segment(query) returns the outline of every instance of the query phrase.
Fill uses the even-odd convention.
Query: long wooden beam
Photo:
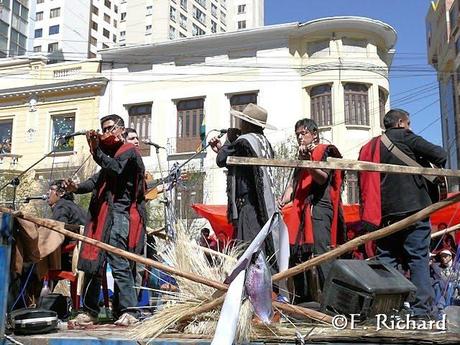
[[[447,228],[443,230],[439,230],[436,232],[431,234],[431,239],[436,239],[434,238],[440,237],[444,235],[455,231],[460,229],[460,224],[458,224],[451,227]]]
[[[393,173],[404,174],[417,174],[435,176],[456,177],[460,177],[460,170],[443,169],[427,168],[388,164],[376,163],[360,161],[340,159],[328,159],[328,161],[291,160],[285,159],[272,159],[245,157],[231,156],[227,158],[227,165],[271,166],[272,167],[295,168],[310,168],[330,170],[366,171]]]
[[[338,247],[282,272],[277,273],[272,277],[274,281],[279,281],[296,275],[313,267],[332,260],[340,256],[365,243],[373,240],[377,240],[400,231],[417,222],[418,221],[428,218],[432,213],[450,205],[460,201],[460,194],[458,194],[434,204],[433,204],[399,221],[381,229],[369,233],[355,238]]]
[[[188,272],[181,271],[175,268],[130,252],[120,249],[99,241],[65,229],[65,227],[71,228],[75,230],[80,226],[69,226],[64,223],[48,219],[44,219],[40,218],[20,212],[15,212],[8,208],[0,207],[0,212],[9,213],[16,217],[24,219],[62,234],[66,236],[92,245],[130,260],[156,268],[170,274],[184,278],[223,291],[228,291],[228,285]],[[276,307],[288,313],[302,316],[306,316],[319,321],[331,323],[333,318],[325,314],[314,310],[277,302],[273,302]],[[221,304],[224,300],[224,296],[220,296],[202,306],[198,311],[202,312],[210,310]],[[197,310],[191,310],[196,314]]]

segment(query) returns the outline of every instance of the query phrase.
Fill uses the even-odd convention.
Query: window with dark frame
[[[357,172],[347,171],[346,174],[347,196],[347,203],[350,204],[354,204],[359,203],[359,190],[358,177]]]
[[[150,139],[150,128],[152,108],[152,103],[147,104],[143,104],[130,106],[128,111],[129,117],[129,127],[135,129],[138,135],[140,143],[139,144],[139,148],[142,156],[150,156],[150,147],[142,142],[144,140]]]
[[[258,94],[257,92],[253,92],[251,93],[235,94],[230,97],[230,105],[231,109],[232,109],[242,112],[246,106],[250,103],[257,104],[257,98]],[[230,127],[233,128],[240,128],[240,123],[242,120],[231,115],[230,116]]]
[[[11,152],[12,140],[12,134],[13,120],[0,120],[0,154],[10,154]]]
[[[204,98],[197,98],[199,99],[194,99],[179,101],[177,104],[177,129],[176,152],[194,152],[201,145],[200,130],[204,117]]]
[[[368,90],[368,86],[364,84],[356,83],[346,83],[344,86],[344,100],[345,122],[346,125],[358,125],[369,126],[369,111]]]
[[[205,178],[205,172],[187,172],[187,179],[180,184],[178,184],[176,188],[175,199],[175,206],[176,214],[179,219],[187,219],[189,226],[192,220],[201,217],[189,206],[196,203],[203,203],[203,189]]]
[[[309,93],[310,95],[310,114],[311,118],[315,121],[318,126],[331,126],[333,122],[332,119],[332,105],[331,84],[325,84],[321,85],[318,85],[311,88]]]
[[[54,26],[50,26],[49,29],[49,35],[58,34],[59,32],[59,25],[52,25]]]
[[[379,89],[379,109],[380,121],[380,125],[383,129],[383,119],[385,115],[385,107],[387,99],[388,96],[386,92],[380,88]]]
[[[54,151],[59,152],[73,151],[74,147],[74,137],[69,139],[64,142],[57,142],[56,139],[67,134],[73,133],[75,130],[75,113],[65,114],[52,116],[51,121],[52,119],[52,141],[51,145]]]

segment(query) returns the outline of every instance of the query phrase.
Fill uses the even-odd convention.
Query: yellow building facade
[[[64,177],[63,174],[77,168],[89,155],[88,147],[84,136],[77,136],[68,140],[55,140],[61,136],[78,131],[99,128],[99,101],[108,81],[100,75],[100,61],[94,60],[49,64],[43,59],[6,59],[0,62],[0,175],[12,176],[25,170],[50,152],[50,155],[34,167],[38,179],[48,179],[50,174],[54,177]]]

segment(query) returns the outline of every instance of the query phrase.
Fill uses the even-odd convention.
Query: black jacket
[[[52,219],[63,222],[67,224],[80,225],[85,225],[87,218],[87,213],[78,205],[72,201],[62,198],[60,198],[52,208]]]
[[[422,175],[395,174],[381,173],[381,182],[382,216],[383,219],[390,216],[401,216],[418,211],[430,205],[431,201],[425,180]],[[423,166],[427,166],[431,163],[439,167],[443,167],[447,159],[447,152],[441,147],[433,144],[427,141],[420,136],[416,135],[411,131],[403,128],[391,128],[386,131],[386,134],[392,143],[396,145],[403,152]],[[380,159],[381,163],[406,165],[401,161],[381,143],[381,152]]]

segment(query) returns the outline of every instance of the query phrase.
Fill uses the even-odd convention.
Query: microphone
[[[47,195],[42,195],[40,196],[29,196],[25,197],[24,202],[27,203],[31,200],[45,200],[47,199]]]
[[[72,133],[64,135],[61,136],[57,138],[58,140],[65,139],[67,140],[68,139],[72,137],[82,135],[86,135],[87,130],[82,130]]]
[[[157,149],[161,149],[159,148],[165,149],[164,147],[159,145],[155,143],[150,141],[151,140],[145,139],[147,140],[142,140],[142,141],[144,144],[153,146]]]

